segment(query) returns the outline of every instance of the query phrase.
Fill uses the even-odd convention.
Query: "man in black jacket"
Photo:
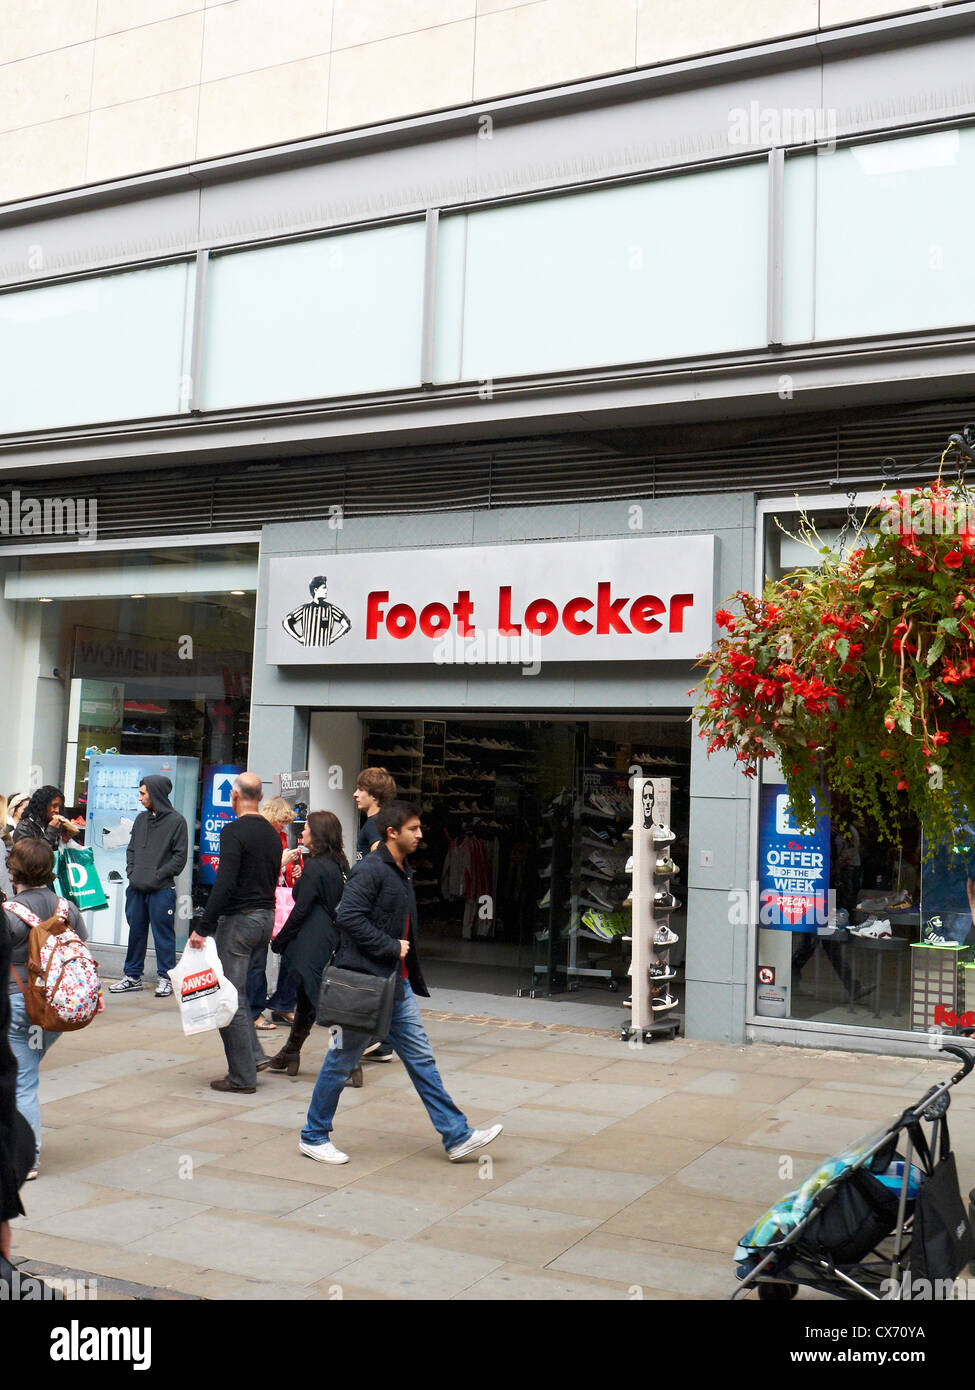
[[[139,800],[146,810],[135,819],[126,853],[126,866],[129,883],[126,894],[125,911],[129,929],[128,944],[122,979],[110,986],[110,992],[117,993],[141,990],[149,930],[151,926],[155,948],[158,980],[155,997],[169,997],[173,990],[167,974],[176,964],[175,934],[176,878],[186,865],[188,854],[188,830],[186,821],[171,804],[172,781],[163,775],[147,775],[140,786]]]
[[[399,971],[388,1039],[400,1057],[443,1142],[449,1160],[463,1159],[486,1146],[502,1132],[500,1123],[485,1130],[473,1130],[444,1088],[422,1021],[416,995],[428,997],[415,948],[417,910],[411,870],[406,861],[421,839],[422,829],[416,807],[393,800],[374,817],[383,842],[356,865],[347,882],[336,918],[341,938],[335,964],[342,968],[379,976]],[[369,1035],[348,1030],[326,1054],[299,1142],[300,1152],[318,1161],[336,1164],[348,1163],[348,1156],[331,1144],[330,1137],[335,1110],[345,1084],[370,1040]]]

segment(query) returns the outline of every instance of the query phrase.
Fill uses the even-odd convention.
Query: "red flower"
[[[949,739],[949,736],[947,732],[937,731],[932,736],[932,743],[936,746],[942,746],[948,743]]]
[[[947,568],[955,570],[961,567],[963,560],[962,553],[958,550],[953,550],[946,553],[944,557],[944,563]]]
[[[718,627],[726,627],[730,633],[735,631],[735,620],[732,614],[728,610],[720,609],[715,613],[715,622]]]
[[[902,778],[897,784],[896,789],[900,791],[903,790],[907,790],[909,785],[907,781]]]

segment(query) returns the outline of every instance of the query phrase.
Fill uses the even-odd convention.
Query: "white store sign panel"
[[[281,665],[476,663],[692,660],[712,645],[714,600],[715,536],[683,536],[283,557],[269,561],[268,662]]]

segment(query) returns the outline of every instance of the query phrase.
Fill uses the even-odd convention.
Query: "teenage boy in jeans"
[[[171,804],[172,781],[167,776],[150,774],[140,784],[139,800],[144,810],[134,821],[126,853],[127,888],[125,903],[125,913],[129,929],[127,952],[121,979],[108,988],[111,993],[141,991],[150,927],[153,935],[158,979],[154,997],[168,997],[173,993],[168,973],[176,964],[175,914],[176,900],[175,881],[186,865],[188,854],[188,829],[186,820]]]
[[[356,840],[357,860],[365,857],[381,843],[382,838],[376,826],[376,818],[383,807],[393,801],[397,795],[397,787],[394,779],[385,767],[367,767],[357,775],[354,798],[357,807],[366,817]],[[390,1063],[395,1055],[391,1043],[386,1040],[372,1042],[365,1050],[363,1057],[372,1062]]]
[[[422,828],[416,807],[396,800],[382,809],[374,819],[384,842],[355,866],[347,882],[335,920],[341,934],[336,966],[382,977],[397,969],[398,973],[389,1037],[443,1141],[447,1157],[453,1162],[470,1156],[491,1142],[503,1131],[500,1123],[485,1130],[473,1130],[444,1088],[421,1018],[416,996],[428,997],[415,949],[417,913],[411,870],[406,860],[421,840]],[[325,1163],[344,1164],[350,1160],[330,1140],[336,1106],[349,1076],[359,1062],[368,1041],[368,1035],[347,1029],[337,1045],[326,1053],[299,1142],[299,1150],[308,1157]]]

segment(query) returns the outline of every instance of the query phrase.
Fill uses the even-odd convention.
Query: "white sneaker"
[[[873,939],[892,938],[891,924],[885,918],[867,923],[855,934],[861,938]]]
[[[310,1144],[299,1140],[299,1152],[317,1161],[332,1164],[343,1164],[349,1161],[349,1156],[340,1151],[329,1141],[319,1144]]]
[[[485,1130],[474,1130],[468,1139],[462,1143],[447,1151],[447,1156],[450,1161],[459,1161],[489,1144],[503,1131],[503,1125],[499,1123]]]

